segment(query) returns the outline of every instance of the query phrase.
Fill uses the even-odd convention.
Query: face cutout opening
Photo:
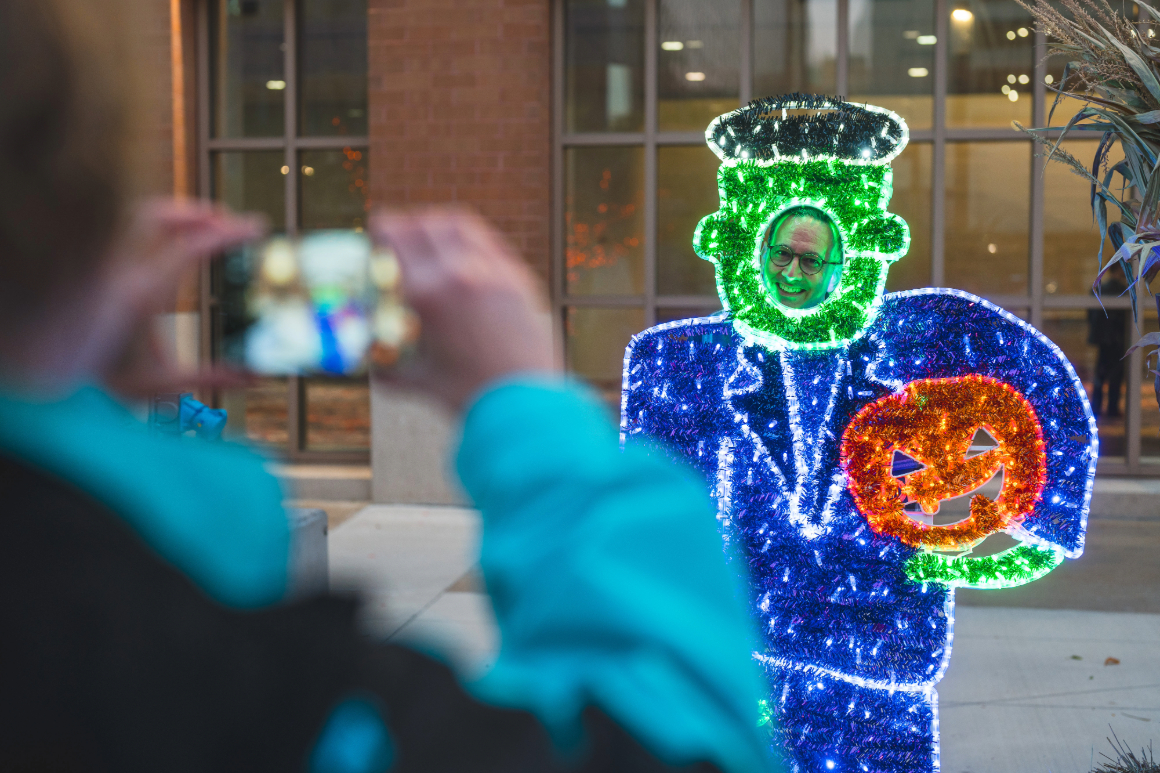
[[[840,285],[844,266],[842,234],[832,216],[818,207],[798,205],[781,210],[762,231],[758,251],[758,267],[767,296],[778,308],[790,313],[807,313],[822,305]]]

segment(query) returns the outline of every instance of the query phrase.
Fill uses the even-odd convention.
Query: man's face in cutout
[[[825,300],[831,283],[842,265],[832,258],[831,251],[834,245],[834,236],[830,225],[807,215],[792,215],[781,222],[772,238],[767,234],[768,249],[764,250],[763,276],[768,290],[779,303],[788,308],[801,309],[816,307]],[[796,256],[785,266],[775,266],[774,258],[779,246],[792,251]],[[820,272],[810,275],[801,266],[803,255],[823,261]]]

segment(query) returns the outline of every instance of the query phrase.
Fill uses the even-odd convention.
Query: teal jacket
[[[457,461],[459,477],[484,518],[480,561],[501,633],[502,647],[494,668],[470,688],[485,701],[535,711],[565,749],[581,741],[580,711],[596,703],[661,758],[672,763],[708,759],[729,773],[770,770],[767,732],[756,725],[763,682],[750,657],[752,637],[733,575],[726,567],[712,507],[699,483],[687,471],[632,450],[622,453],[606,406],[587,390],[554,381],[528,379],[499,385],[482,394],[466,415]],[[145,541],[214,598],[230,606],[255,607],[279,601],[287,587],[289,534],[278,485],[256,454],[238,446],[156,437],[107,395],[88,387],[63,400],[42,402],[0,394],[0,453],[8,453],[72,483],[121,516]],[[314,773],[383,771],[390,757],[390,738],[373,707],[353,699],[335,710],[310,761]]]
[[[186,574],[209,595],[227,606],[256,607],[280,601],[287,588],[290,535],[278,482],[264,470],[262,457],[241,446],[156,436],[117,402],[96,388],[87,387],[59,400],[39,400],[11,393],[0,393],[0,453],[8,454],[71,483],[123,518],[154,550]]]
[[[772,770],[768,730],[757,727],[758,703],[766,685],[752,659],[753,638],[736,577],[726,564],[713,507],[693,473],[632,448],[622,452],[607,406],[588,390],[551,381],[522,380],[494,387],[477,400],[466,416],[457,462],[460,479],[483,516],[480,564],[498,621],[502,646],[494,667],[472,689],[492,703],[534,710],[565,748],[580,739],[579,714],[586,704],[597,704],[659,757],[672,764],[708,759],[729,773]]]

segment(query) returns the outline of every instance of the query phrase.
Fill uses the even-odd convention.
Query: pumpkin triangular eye
[[[999,443],[985,429],[980,427],[976,432],[971,442],[966,458],[970,458],[990,450],[999,446]]]
[[[906,475],[926,467],[925,465],[906,454],[895,449],[892,461],[891,470],[892,476],[897,477]]]

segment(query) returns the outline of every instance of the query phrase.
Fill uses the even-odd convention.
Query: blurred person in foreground
[[[152,437],[113,397],[192,379],[141,357],[137,330],[171,298],[179,276],[210,254],[259,234],[256,223],[201,205],[156,202],[134,209],[128,106],[133,84],[128,6],[112,0],[5,0],[0,6],[0,493],[5,504],[5,537],[0,542],[0,769],[70,771],[308,770],[321,773],[388,771],[755,771],[771,769],[754,716],[761,683],[749,660],[751,632],[717,541],[711,506],[687,471],[618,448],[617,434],[598,398],[562,379],[542,312],[543,299],[527,269],[487,225],[464,212],[379,215],[372,230],[399,253],[407,295],[424,328],[417,361],[393,377],[437,396],[463,417],[456,471],[484,519],[480,562],[500,629],[503,647],[487,676],[465,687],[445,665],[410,648],[372,642],[358,633],[354,600],[330,596],[286,602],[289,533],[277,484],[245,448]]]

